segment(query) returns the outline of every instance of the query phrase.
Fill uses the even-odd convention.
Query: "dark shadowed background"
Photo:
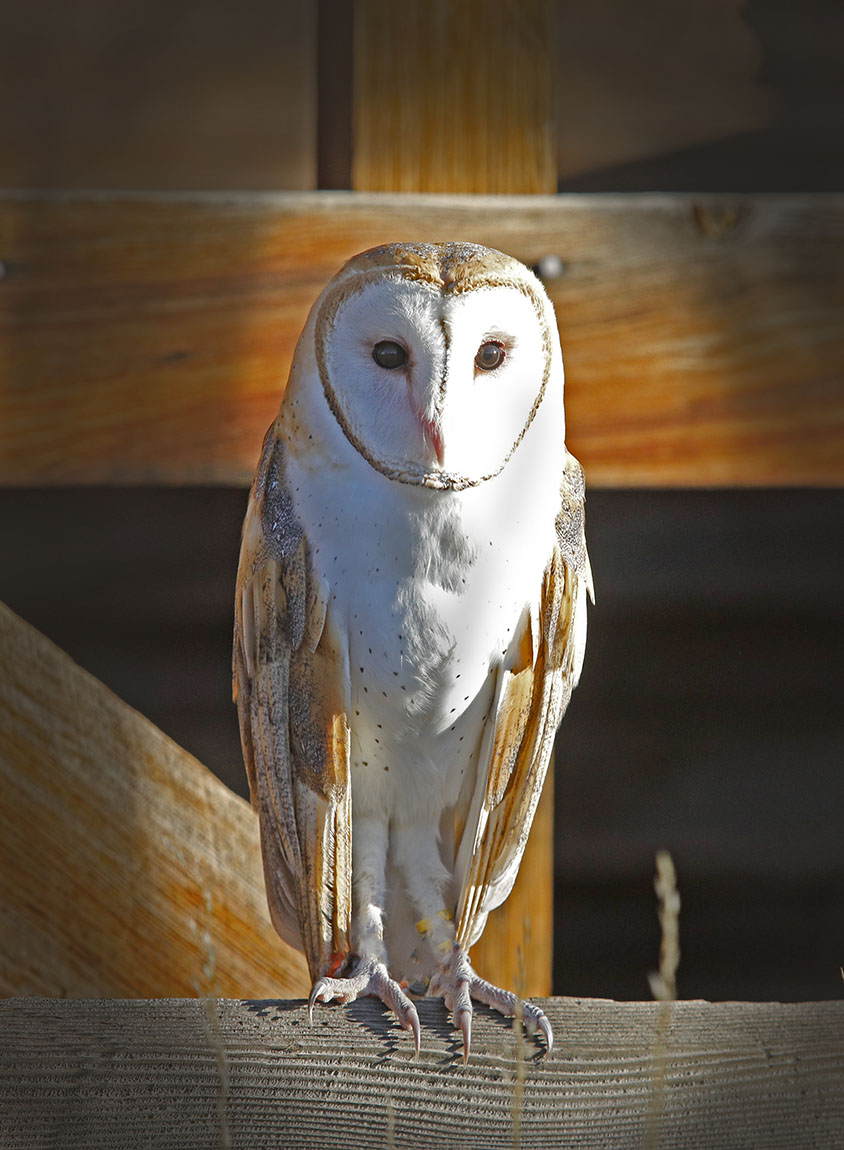
[[[647,996],[646,972],[657,965],[659,936],[652,885],[654,851],[671,849],[682,893],[680,991],[683,997],[799,1000],[836,997],[844,984],[844,781],[842,740],[844,527],[840,492],[819,490],[621,491],[589,489],[587,527],[597,593],[584,676],[557,744],[555,992],[621,998]],[[34,0],[3,5],[0,41],[0,186],[6,188],[303,189],[351,184],[349,4],[200,0]],[[844,190],[844,7],[836,0],[689,0],[681,6],[669,0],[601,0],[590,5],[558,4],[556,89],[558,186],[565,191],[689,191],[802,192]],[[245,489],[0,490],[0,597],[245,795],[229,669],[232,593]],[[506,51],[479,28],[478,51]]]

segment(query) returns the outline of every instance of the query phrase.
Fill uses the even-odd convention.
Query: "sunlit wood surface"
[[[256,818],[247,805],[200,764],[31,627],[0,604],[0,779],[4,800],[0,807],[0,995],[42,995],[56,997],[272,996],[305,994],[309,986],[304,957],[281,942],[272,928],[266,908]]]

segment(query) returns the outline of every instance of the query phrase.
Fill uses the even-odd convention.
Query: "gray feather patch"
[[[295,552],[302,537],[302,528],[296,515],[292,499],[285,480],[285,458],[283,445],[276,438],[267,464],[265,492],[261,508],[262,527],[269,555],[276,559],[285,559]]]
[[[561,486],[561,507],[555,523],[560,550],[563,560],[569,568],[579,574],[583,573],[587,565],[585,538],[585,483],[583,471],[580,464],[572,455],[568,453]]]

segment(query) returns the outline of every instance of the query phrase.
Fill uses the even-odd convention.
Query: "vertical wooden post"
[[[353,185],[356,190],[451,193],[554,193],[556,189],[552,126],[553,120],[552,85],[553,6],[550,0],[408,0],[400,5],[387,0],[358,0],[355,8]]]
[[[553,147],[552,52],[554,40],[552,0],[459,0],[412,0],[398,5],[388,0],[356,0],[354,42],[354,116],[353,185],[356,190],[449,193],[552,193],[557,191]],[[492,981],[527,995],[547,995],[551,992],[553,879],[553,785],[549,774],[517,883],[507,903],[492,915],[473,957],[479,971]],[[424,240],[438,237],[384,235],[384,240]]]

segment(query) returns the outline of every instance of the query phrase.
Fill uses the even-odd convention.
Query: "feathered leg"
[[[315,982],[309,998],[309,1014],[312,1020],[314,1003],[334,1001],[350,1002],[361,996],[371,995],[378,998],[395,1013],[402,1027],[412,1031],[417,1055],[420,1047],[420,1025],[416,1008],[397,982],[391,977],[385,963],[386,955],[383,934],[383,921],[386,892],[387,825],[382,818],[359,816],[356,820],[352,842],[353,862],[352,957],[348,965],[348,972],[339,977],[323,976]]]
[[[470,1054],[473,1011],[473,1000],[482,1002],[508,1017],[514,1017],[520,1010],[528,1033],[542,1032],[549,1053],[553,1046],[553,1033],[543,1010],[530,1003],[522,1002],[512,993],[494,986],[479,976],[472,968],[468,954],[456,940],[452,910],[444,905],[442,892],[449,875],[440,858],[436,841],[428,824],[411,824],[395,827],[396,855],[402,860],[406,889],[420,916],[417,928],[441,959],[427,989],[427,997],[442,997],[463,1037],[465,1064]]]

